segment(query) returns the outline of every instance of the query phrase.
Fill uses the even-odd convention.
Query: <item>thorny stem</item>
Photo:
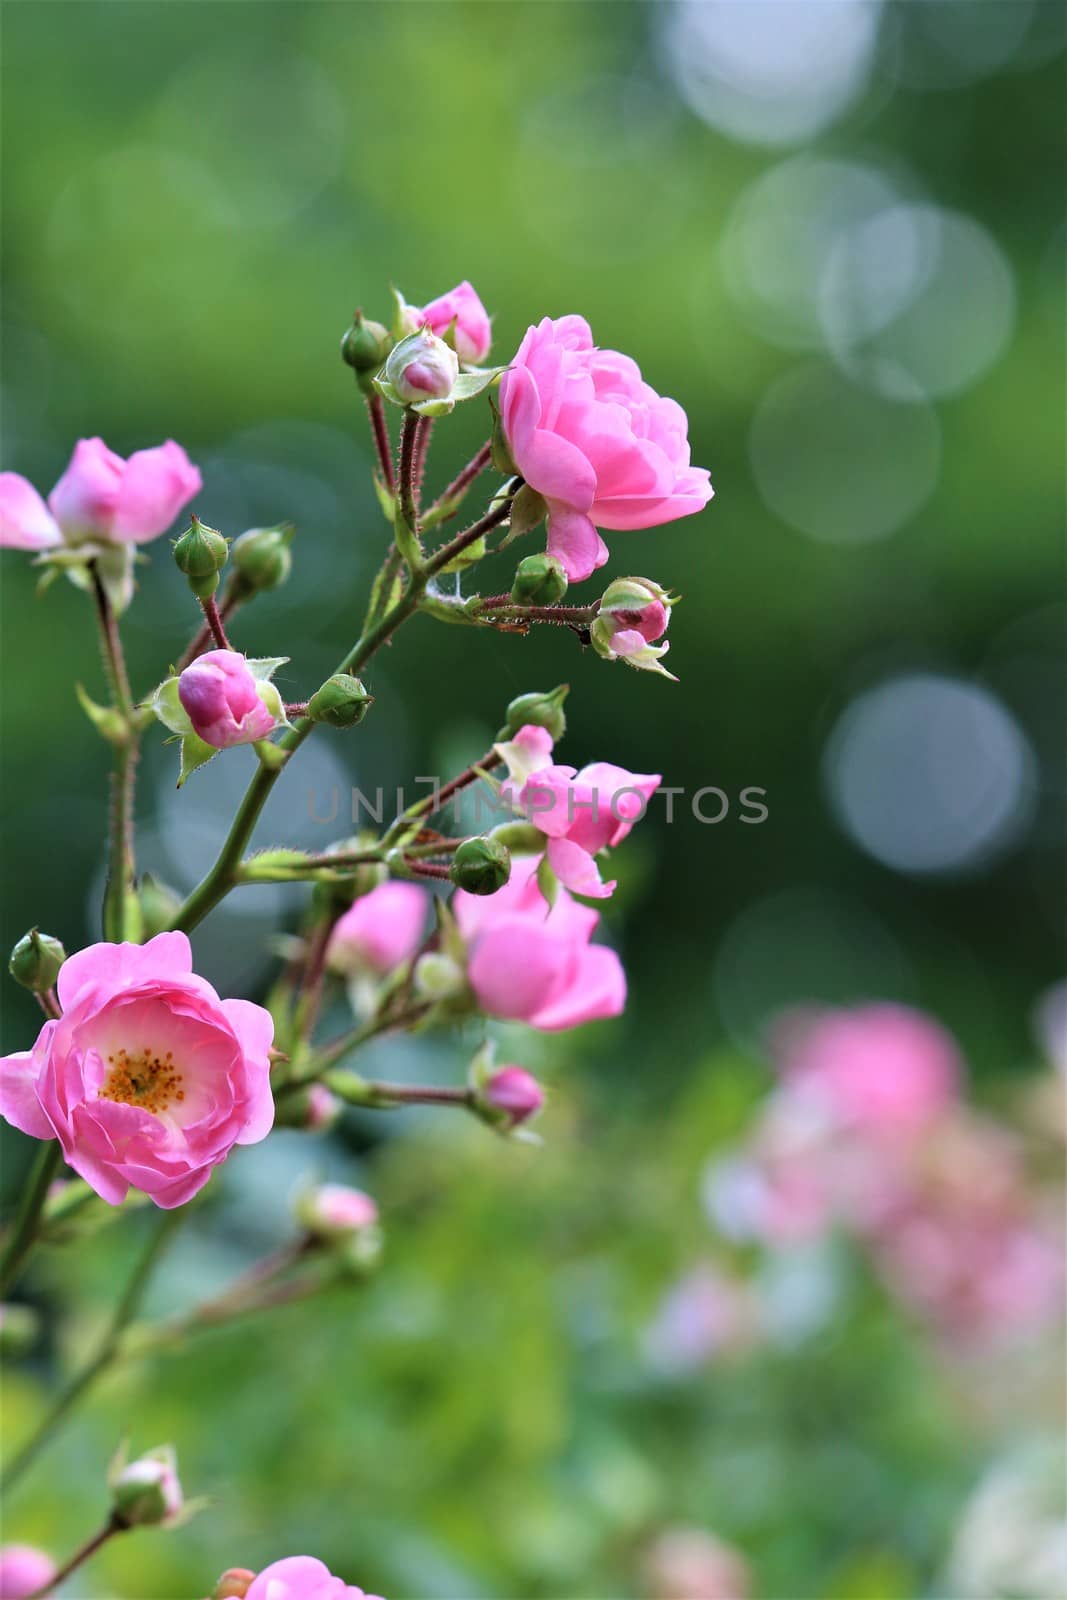
[[[427,578],[437,574],[473,543],[509,518],[514,495],[523,480],[514,480],[515,486],[513,493],[445,545],[441,547],[430,556],[423,570]]]
[[[392,455],[382,398],[379,394],[371,392],[366,396],[366,400],[374,445],[382,478],[388,491],[393,492],[395,482]]]
[[[225,624],[241,604],[250,597],[243,584],[236,574],[231,574],[221,601],[218,605],[218,616],[221,626]],[[179,674],[212,644],[214,635],[209,621],[205,620],[178,662],[175,670]]]
[[[429,417],[421,417],[415,439],[413,469],[412,473],[414,500],[416,512],[420,509],[422,487],[430,438],[433,426],[433,419]]]
[[[218,648],[228,650],[232,648],[226,634],[219,608],[213,595],[201,598],[201,605],[204,612],[207,627],[211,637]]]
[[[62,1151],[58,1141],[52,1140],[42,1145],[22,1195],[18,1212],[0,1259],[0,1300],[14,1281],[36,1242],[41,1216],[50,1186],[61,1164]]]
[[[121,735],[113,740],[113,767],[111,785],[108,874],[103,907],[103,928],[105,939],[119,943],[126,937],[128,901],[133,892],[135,879],[133,807],[138,742],[134,703],[116,618],[95,562],[90,562],[90,570],[103,658],[115,708],[122,721]]]
[[[53,1437],[76,1404],[120,1353],[123,1333],[138,1309],[153,1271],[172,1234],[188,1213],[187,1206],[163,1212],[134,1268],[95,1353],[58,1394],[50,1409],[5,1470],[1,1482],[4,1489],[9,1490],[28,1468]]]
[[[418,441],[421,433],[424,419],[414,412],[405,410],[401,428],[399,474],[399,494],[400,510],[413,541],[418,542],[417,476]]]

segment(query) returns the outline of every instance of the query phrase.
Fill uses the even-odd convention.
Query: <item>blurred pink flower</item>
[[[759,1336],[759,1312],[749,1286],[708,1264],[687,1271],[666,1294],[645,1334],[645,1348],[654,1367],[665,1373],[687,1373],[723,1355],[750,1348]]]
[[[79,440],[67,469],[50,494],[47,507],[35,489],[21,476],[8,472],[0,474],[0,545],[32,551],[85,541],[124,544],[147,542],[166,531],[186,504],[199,492],[203,479],[182,448],[173,441],[133,454],[127,461],[110,450],[100,437]]]
[[[25,1544],[9,1544],[0,1548],[0,1600],[25,1600],[51,1581],[58,1569],[49,1556],[40,1550]]]
[[[564,888],[550,909],[537,883],[538,861],[520,858],[514,862],[509,882],[492,896],[474,896],[458,890],[451,901],[460,931],[467,943],[469,979],[480,1007],[489,1015],[526,1022],[548,1032],[572,1027],[591,1020],[620,1014],[625,1002],[626,986],[621,964],[614,951],[589,943],[600,916],[593,910],[575,903]]]
[[[348,975],[367,970],[382,976],[414,956],[422,941],[430,899],[426,891],[411,883],[387,881],[356,900],[335,925],[328,947],[327,959],[331,969]]]
[[[308,1556],[294,1556],[276,1561],[259,1573],[246,1592],[246,1600],[380,1600],[332,1575],[322,1561]]]
[[[495,1070],[487,1080],[482,1091],[484,1099],[493,1109],[503,1114],[512,1126],[517,1126],[535,1116],[541,1109],[544,1103],[544,1092],[537,1080],[526,1070],[516,1065],[505,1065]]]
[[[919,1012],[892,1003],[878,1003],[847,1010],[831,1010],[794,1014],[780,1029],[780,1064],[787,1086],[811,1095],[833,1119],[847,1125],[890,1134],[912,1134],[931,1123],[956,1101],[963,1073],[959,1054],[949,1034],[938,1024]]]
[[[196,734],[209,745],[221,749],[265,739],[278,725],[282,709],[279,692],[271,682],[256,678],[243,653],[227,649],[216,649],[201,654],[181,674],[178,680],[178,696]]]
[[[435,335],[443,338],[454,321],[454,348],[461,362],[473,365],[484,361],[491,347],[492,333],[490,319],[478,295],[469,281],[465,280],[452,290],[436,298],[422,308],[408,307],[408,319],[412,331],[427,324]]]
[[[343,1236],[377,1224],[379,1213],[377,1203],[364,1192],[347,1185],[328,1183],[319,1185],[301,1197],[298,1206],[299,1218],[314,1234],[331,1237]]]
[[[168,1210],[191,1199],[235,1145],[257,1143],[269,1133],[275,1115],[268,1074],[274,1023],[266,1009],[242,999],[220,1000],[212,986],[193,973],[190,943],[183,932],[165,932],[143,945],[98,943],[69,958],[60,971],[57,988],[64,1016],[45,1023],[33,1049],[0,1059],[0,1116],[37,1139],[59,1138],[65,1159],[109,1204],[121,1204],[132,1184]]]
[[[677,402],[660,396],[643,380],[635,361],[615,351],[596,349],[586,320],[572,314],[556,320],[546,318],[528,331],[500,384],[501,421],[518,471],[548,504],[548,551],[560,559],[571,581],[585,579],[608,559],[608,550],[597,529],[643,529],[698,512],[713,495],[707,470],[690,466],[687,415]]]
[[[747,1564],[739,1552],[716,1537],[699,1529],[679,1527],[666,1530],[646,1549],[643,1563],[645,1583],[651,1600],[745,1600],[751,1591]]]

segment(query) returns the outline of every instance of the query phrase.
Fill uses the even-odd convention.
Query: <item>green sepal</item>
[[[91,722],[104,739],[116,746],[126,743],[128,738],[128,727],[122,714],[112,707],[103,706],[93,701],[81,683],[75,683],[75,691],[80,705]]]
[[[208,744],[191,730],[181,737],[181,764],[177,787],[181,788],[190,775],[220,753],[217,748]]]

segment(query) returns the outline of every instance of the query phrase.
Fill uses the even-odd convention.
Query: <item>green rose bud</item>
[[[505,723],[497,735],[497,741],[511,740],[525,724],[539,726],[547,729],[555,742],[563,738],[566,728],[566,720],[563,708],[563,702],[569,692],[569,685],[562,685],[547,693],[528,693],[517,698],[508,705]]]
[[[26,1354],[35,1344],[39,1331],[40,1319],[37,1313],[31,1306],[20,1303],[5,1303],[0,1306],[0,1356],[7,1358],[17,1358]]]
[[[182,897],[174,890],[148,873],[141,875],[137,890],[137,898],[140,908],[143,938],[147,939],[169,929],[182,904]]]
[[[516,603],[540,606],[552,605],[563,599],[568,587],[568,579],[563,565],[557,558],[546,553],[531,555],[522,560],[517,568],[510,596]]]
[[[475,895],[491,895],[504,886],[510,877],[511,859],[509,851],[499,840],[487,835],[467,840],[455,850],[450,868],[450,879],[455,886]]]
[[[357,311],[351,328],[346,331],[341,344],[342,358],[355,372],[361,388],[368,390],[373,376],[383,365],[392,347],[393,340],[388,330],[381,324],[364,317],[362,311]]]
[[[340,728],[354,727],[360,723],[373,702],[373,696],[369,694],[359,679],[347,674],[336,674],[330,678],[317,690],[308,703],[307,715],[314,721]]]
[[[185,574],[194,593],[198,598],[205,599],[213,595],[218,587],[220,572],[228,560],[229,547],[226,539],[218,530],[208,527],[193,515],[190,527],[178,538],[173,547],[174,558],[179,570]]]
[[[61,967],[66,958],[66,953],[60,941],[34,928],[20,939],[13,949],[9,961],[9,972],[20,985],[36,993],[45,993],[54,986]]]
[[[240,535],[233,543],[230,553],[242,590],[247,594],[275,589],[286,581],[290,573],[292,561],[289,545],[295,531],[293,525],[286,523],[274,527],[250,529]]]
[[[185,1506],[173,1449],[163,1446],[128,1464],[116,1468],[110,1479],[113,1518],[123,1528],[173,1524],[180,1516]]]

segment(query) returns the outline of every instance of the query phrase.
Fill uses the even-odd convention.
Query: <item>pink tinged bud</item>
[[[257,1143],[269,1133],[275,1115],[269,1079],[273,1021],[266,1009],[242,999],[220,999],[212,987],[192,971],[191,947],[184,933],[165,931],[143,945],[98,943],[67,958],[56,982],[63,1020],[45,1022],[33,1050],[0,1058],[0,1117],[34,1138],[58,1138],[66,1161],[108,1204],[121,1204],[132,1185],[166,1209],[183,1204],[199,1191],[235,1145]]]
[[[41,497],[27,480],[12,472],[2,472],[0,476],[0,546],[28,551],[39,551],[62,544],[62,532]]]
[[[51,1582],[58,1568],[50,1557],[40,1550],[26,1544],[8,1544],[0,1548],[0,1600],[25,1600]]]
[[[455,352],[426,327],[400,341],[393,349],[386,363],[384,374],[397,399],[406,404],[414,404],[428,400],[448,398],[459,375],[459,361]]]
[[[250,1569],[232,1568],[221,1574],[213,1593],[212,1600],[244,1600],[256,1575]]]
[[[198,493],[203,484],[199,470],[190,463],[183,449],[173,441],[133,454],[127,461],[110,450],[99,437],[78,442],[68,467],[49,497],[49,508],[65,539],[72,543],[88,540],[125,544],[145,542],[165,532],[188,502]]]
[[[452,328],[452,341],[459,360],[465,364],[473,365],[484,361],[490,350],[492,339],[490,319],[478,295],[470,283],[464,279],[456,288],[432,301],[421,309],[408,307],[413,327],[428,326],[434,334],[444,338]]]
[[[586,320],[573,315],[531,326],[500,384],[501,423],[514,461],[529,486],[547,501],[548,552],[559,558],[571,582],[582,580],[608,560],[608,549],[597,529],[646,529],[700,511],[713,494],[707,470],[691,466],[687,416],[678,402],[659,395],[644,381],[635,362],[619,352],[596,349]]]
[[[338,1119],[343,1108],[341,1100],[322,1084],[313,1084],[307,1092],[305,1127],[311,1131],[323,1131],[331,1127]]]
[[[130,1463],[117,1472],[110,1483],[114,1515],[125,1527],[146,1526],[166,1526],[175,1522],[184,1508],[184,1499],[172,1451],[164,1447]]]
[[[509,1065],[496,1070],[488,1079],[482,1092],[487,1105],[504,1115],[513,1127],[530,1119],[540,1111],[544,1103],[544,1092],[535,1078],[521,1067]]]
[[[382,976],[412,958],[421,945],[429,906],[429,895],[415,884],[387,881],[358,899],[336,924],[328,946],[327,959],[332,970],[350,976],[366,971]]]
[[[379,1216],[377,1204],[369,1195],[355,1188],[338,1184],[323,1184],[303,1195],[298,1204],[299,1219],[310,1232],[324,1238],[339,1238],[373,1226],[377,1223]]]
[[[278,691],[271,683],[256,678],[241,652],[220,649],[204,653],[181,673],[178,684],[178,696],[196,734],[209,745],[220,749],[264,739],[278,726],[284,712]]]
[[[344,1580],[331,1574],[325,1564],[311,1556],[292,1556],[275,1562],[260,1572],[247,1591],[245,1600],[380,1600],[380,1597],[366,1595],[362,1589],[346,1584]]]

